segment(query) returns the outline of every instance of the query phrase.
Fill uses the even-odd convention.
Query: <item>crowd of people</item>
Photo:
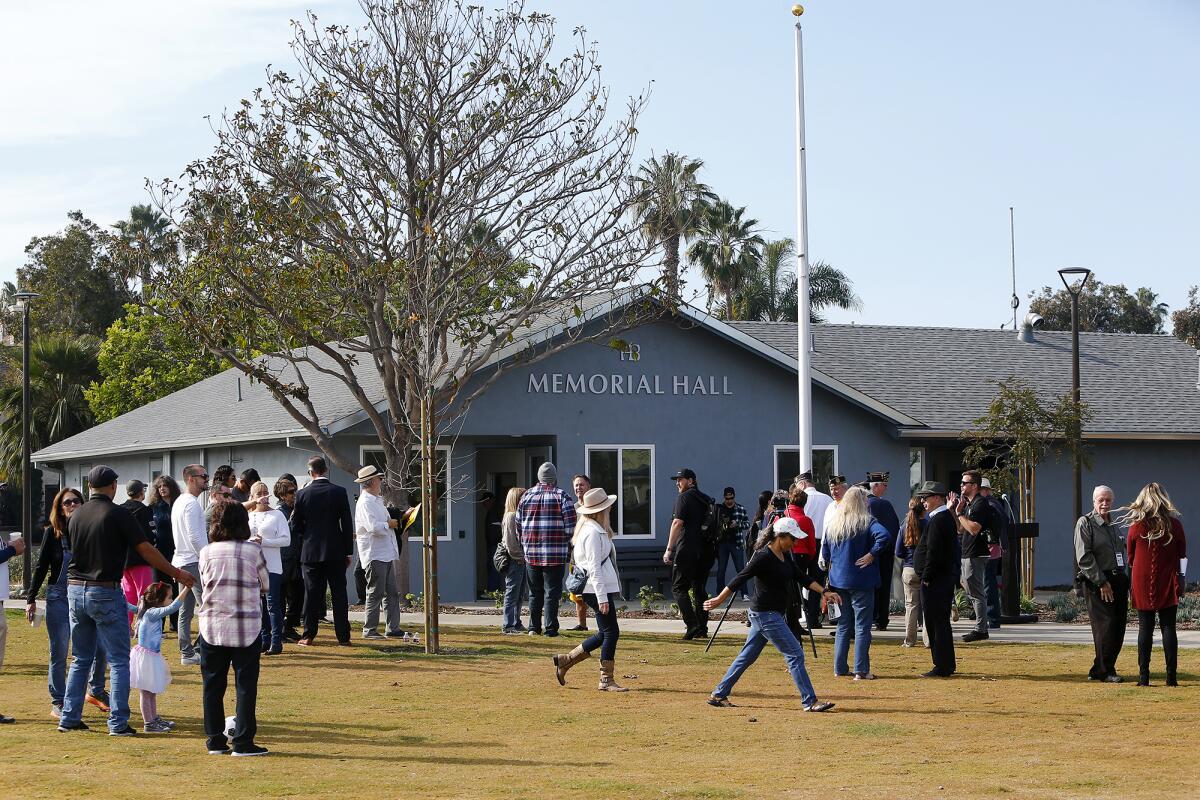
[[[26,614],[32,623],[44,615],[48,644],[48,693],[59,732],[84,731],[83,706],[90,703],[106,712],[109,736],[131,736],[129,694],[138,689],[144,733],[171,733],[175,724],[160,714],[159,699],[172,680],[162,649],[164,627],[177,632],[180,665],[200,667],[208,753],[258,756],[268,752],[256,743],[256,700],[261,657],[280,654],[286,642],[311,647],[328,613],[338,645],[351,645],[346,575],[356,554],[366,609],[363,639],[408,638],[400,625],[399,568],[406,515],[385,505],[382,474],[374,465],[361,468],[355,480],[361,489],[353,510],[347,490],[331,482],[324,457],[309,458],[307,486],[284,474],[269,488],[254,469],[217,468],[212,478],[200,463],[184,467],[182,488],[170,475],[125,484],[126,501],[116,504],[118,474],[104,465],[88,473],[88,495],[65,487],[54,497],[32,580]],[[806,711],[826,712],[807,673],[801,637],[834,622],[834,676],[874,681],[870,660],[872,631],[888,628],[894,564],[901,568],[905,612],[903,647],[928,646],[932,667],[922,677],[949,678],[957,671],[952,623],[960,587],[969,599],[976,623],[961,641],[981,641],[1000,625],[998,565],[1013,517],[977,469],[963,471],[958,492],[928,480],[913,495],[902,521],[886,498],[889,473],[873,472],[852,487],[842,475],[831,476],[828,495],[818,490],[811,472],[800,473],[787,490],[761,492],[752,517],[726,486],[719,501],[700,490],[695,472],[685,467],[672,476],[678,492],[663,562],[671,567],[671,585],[688,640],[709,638],[709,612],[737,596],[750,597],[746,643],[707,701],[724,708],[737,681],[770,643],[782,653]],[[614,678],[622,592],[611,512],[617,498],[582,474],[572,477],[573,497],[558,486],[557,468],[548,462],[539,466],[536,486],[511,488],[498,511],[494,574],[503,584],[503,633],[557,636],[563,588],[580,609],[577,629],[585,630],[589,610],[597,628],[575,648],[552,657],[556,681],[565,686],[568,671],[600,650],[600,691],[625,692]],[[1185,590],[1186,542],[1178,511],[1160,485],[1152,482],[1116,517],[1112,489],[1096,486],[1092,511],[1076,523],[1077,592],[1086,597],[1096,652],[1088,679],[1115,683],[1130,599],[1137,610],[1139,685],[1149,685],[1154,625],[1161,627],[1167,685],[1177,685],[1176,608]],[[237,694],[234,724],[226,725],[224,701],[231,669]],[[0,567],[26,547],[19,537],[0,550]],[[706,585],[715,565],[720,593],[709,599]],[[528,591],[529,625],[522,624],[522,601]],[[7,631],[0,614],[0,666]],[[35,600],[45,584],[44,612]]]

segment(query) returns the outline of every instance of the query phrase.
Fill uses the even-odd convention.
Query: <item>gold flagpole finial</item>
[[[797,17],[801,16],[804,12],[804,7],[800,4],[797,3],[792,6],[792,11],[793,15]]]

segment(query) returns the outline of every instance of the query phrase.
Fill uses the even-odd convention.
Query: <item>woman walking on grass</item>
[[[1139,686],[1150,686],[1150,661],[1156,615],[1161,629],[1166,671],[1166,686],[1177,686],[1177,666],[1178,644],[1176,625],[1177,606],[1186,589],[1180,561],[1186,557],[1186,543],[1183,527],[1178,518],[1179,512],[1160,485],[1155,482],[1144,487],[1122,521],[1130,526],[1127,539],[1128,556],[1132,567],[1131,586],[1133,604],[1138,613],[1139,630],[1138,639]]]
[[[504,574],[505,586],[503,598],[503,625],[502,632],[506,634],[518,634],[527,632],[521,621],[521,613],[522,599],[526,592],[527,578],[526,564],[520,538],[520,529],[517,517],[518,504],[525,491],[521,486],[509,489],[506,496],[501,526],[502,536],[501,540],[510,560],[508,568]]]
[[[628,690],[616,683],[614,676],[616,647],[620,632],[617,620],[617,603],[621,598],[619,577],[615,563],[615,548],[612,540],[613,534],[609,521],[609,509],[617,499],[615,495],[607,495],[602,488],[593,488],[586,492],[576,506],[577,519],[573,540],[575,567],[587,575],[582,594],[583,601],[596,613],[597,631],[569,653],[553,656],[557,681],[564,686],[566,672],[576,664],[587,659],[594,650],[600,648],[601,676],[598,689],[602,691],[623,692]]]
[[[796,542],[807,536],[792,519],[785,517],[777,520],[761,533],[756,543],[756,551],[749,563],[717,596],[706,601],[703,606],[708,610],[718,607],[753,577],[756,582],[749,616],[750,628],[744,646],[708,699],[708,704],[719,707],[730,707],[729,695],[741,676],[757,659],[769,641],[784,655],[787,667],[801,695],[804,711],[823,712],[833,709],[834,703],[819,702],[806,670],[803,647],[787,624],[786,613],[789,606],[799,602],[798,589],[801,584],[813,591],[822,592],[821,584],[800,573],[790,554]],[[841,602],[834,592],[823,592],[826,602]]]
[[[854,639],[854,680],[873,680],[876,676],[870,671],[869,652],[874,611],[874,594],[881,581],[877,561],[878,556],[889,543],[889,532],[870,515],[867,506],[867,491],[857,486],[849,489],[826,522],[821,549],[821,561],[829,564],[829,585],[840,596],[843,609],[849,606],[853,611],[853,616],[844,609],[838,620],[834,651],[834,676],[850,675],[847,664],[851,635]]]

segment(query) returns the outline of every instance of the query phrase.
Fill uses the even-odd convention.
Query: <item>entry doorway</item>
[[[489,591],[503,588],[503,580],[496,581],[497,576],[489,569],[495,549],[499,527],[495,524],[503,518],[505,500],[509,490],[515,487],[526,489],[536,483],[537,470],[542,463],[553,460],[554,448],[550,444],[526,447],[478,445],[475,458],[476,478],[475,516],[476,590],[478,598],[487,598]],[[494,506],[490,512],[481,501],[484,491],[494,494]],[[493,586],[489,589],[489,575],[493,576]]]

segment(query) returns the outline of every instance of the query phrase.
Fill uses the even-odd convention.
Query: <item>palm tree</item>
[[[809,274],[810,296],[809,300],[811,321],[820,323],[826,320],[818,313],[823,309],[834,307],[844,310],[861,310],[863,301],[853,292],[853,284],[843,271],[822,261],[817,261],[810,266]],[[793,308],[790,318],[795,321],[797,314]]]
[[[100,377],[97,362],[100,340],[93,336],[57,333],[43,336],[30,343],[30,438],[31,450],[38,450],[93,426],[94,418],[84,395],[85,388]],[[21,434],[21,411],[22,389],[19,383],[0,387],[0,471],[10,479],[20,474],[22,459]],[[14,359],[18,362],[11,374],[20,375],[20,348],[13,348],[3,355],[8,360]]]
[[[716,195],[703,183],[697,179],[697,174],[704,164],[701,160],[688,158],[668,151],[661,159],[651,156],[638,170],[634,178],[635,196],[633,210],[648,241],[663,248],[663,273],[669,300],[676,303],[680,297],[679,261],[682,241],[691,239],[698,231],[703,208],[708,203],[716,200]]]
[[[113,224],[129,253],[143,265],[139,271],[142,282],[142,293],[146,292],[146,276],[151,265],[162,262],[172,245],[170,241],[170,220],[149,205],[139,204],[131,206],[129,218]]]
[[[1155,324],[1155,333],[1162,333],[1164,325],[1169,316],[1169,307],[1167,303],[1158,301],[1158,294],[1145,287],[1141,287],[1136,290],[1135,296],[1137,304],[1148,311]]]
[[[735,208],[725,200],[719,200],[705,208],[696,240],[687,251],[688,259],[699,265],[710,287],[709,300],[710,310],[715,295],[723,295],[725,304],[724,315],[727,320],[735,317],[735,297],[748,277],[755,272],[764,241],[758,230],[758,220],[744,218],[745,207]]]

